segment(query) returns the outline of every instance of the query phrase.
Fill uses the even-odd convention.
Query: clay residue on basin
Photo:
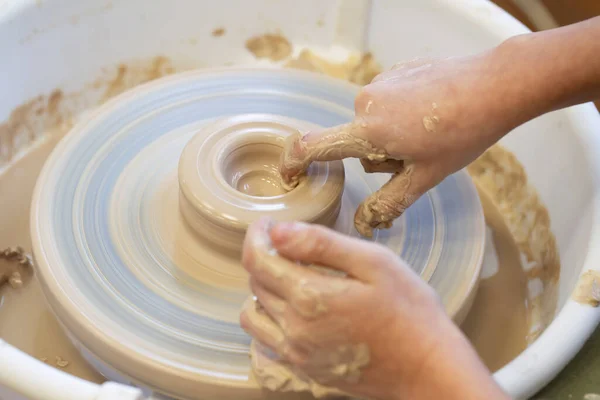
[[[594,307],[598,307],[600,304],[600,271],[588,270],[582,274],[573,293],[572,298],[576,302]]]
[[[279,34],[264,34],[264,35],[252,37],[246,41],[246,48],[257,58],[262,59],[264,58],[273,61],[281,61],[289,57],[292,52],[292,46],[288,39]]]
[[[297,57],[292,57],[293,47],[287,38],[281,35],[265,34],[265,35],[252,37],[246,41],[246,48],[258,59],[268,59],[275,62],[285,61],[284,67],[289,68],[298,69],[321,73],[336,78],[346,80],[359,85],[365,85],[371,82],[374,77],[382,72],[382,68],[377,62],[371,53],[358,53],[350,54],[344,62],[332,62],[320,56],[310,49],[304,49],[299,53]]]
[[[120,64],[113,76],[108,78],[104,77],[98,79],[94,84],[96,87],[104,87],[105,89],[101,100],[105,101],[133,87],[174,73],[175,69],[168,58],[163,56],[157,56],[149,62],[140,62],[128,64]]]
[[[219,28],[217,28],[212,31],[212,36],[215,37],[220,37],[224,35],[225,35],[226,31],[225,28],[221,27]]]
[[[30,144],[40,138],[43,133],[49,130],[66,130],[62,125],[66,123],[68,129],[68,123],[62,106],[64,95],[60,89],[56,89],[48,95],[34,98],[13,110],[6,121],[0,123],[0,169],[16,156],[19,151],[25,148]]]
[[[339,79],[343,79],[359,85],[365,85],[371,82],[374,77],[383,71],[381,67],[370,53],[350,55],[344,62],[338,63],[328,61],[320,57],[315,53],[308,49],[304,49],[297,57],[289,60],[285,66],[288,68],[300,69],[322,73]]]

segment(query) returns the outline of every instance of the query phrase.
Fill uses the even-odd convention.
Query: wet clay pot
[[[333,227],[339,214],[344,184],[344,167],[341,161],[313,163],[299,185],[289,192],[282,187],[278,167],[286,138],[319,127],[309,123],[276,115],[250,114],[220,119],[204,127],[192,138],[183,151],[178,165],[179,193],[179,208],[185,220],[200,239],[228,252],[239,253],[248,224],[267,214],[277,221],[301,221]]]

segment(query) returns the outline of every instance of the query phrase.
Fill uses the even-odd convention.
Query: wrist
[[[501,400],[509,400],[508,396],[501,390],[468,341],[458,328],[450,319],[446,318],[444,322],[444,329],[440,331],[440,347],[428,357],[413,386],[413,390],[408,394],[397,398],[425,399],[436,398],[443,398],[447,400],[474,400],[478,399]]]
[[[510,38],[491,50],[489,54],[489,65],[493,73],[491,77],[499,103],[498,112],[505,116],[508,126],[507,132],[549,111],[552,107],[553,100],[551,90],[553,85],[548,82],[549,72],[544,70],[545,66],[536,62],[537,57],[531,54],[532,48],[536,47],[539,38],[535,37],[536,34],[525,34]]]
[[[597,38],[600,34],[600,16],[580,23],[546,31],[515,36],[502,43],[493,51],[495,62],[502,66],[505,88],[508,100],[513,100],[521,109],[521,123],[551,111],[593,100],[600,97],[600,59],[597,55],[600,51],[600,42]]]

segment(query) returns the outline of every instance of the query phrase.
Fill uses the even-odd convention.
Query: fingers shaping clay
[[[294,189],[298,184],[300,179],[313,161],[329,161],[353,157],[359,159],[366,173],[380,172],[393,174],[390,180],[386,183],[376,192],[371,195],[357,208],[354,219],[355,228],[364,237],[372,238],[374,229],[388,229],[392,227],[393,221],[399,217],[417,198],[416,194],[411,194],[411,181],[413,170],[413,165],[406,165],[404,161],[391,158],[385,150],[376,147],[368,141],[360,137],[365,127],[358,120],[353,122],[326,129],[319,132],[313,132],[303,136],[299,133],[289,136],[286,140],[279,170],[281,175],[282,187],[289,191]]]
[[[279,220],[300,220],[324,224],[347,235],[360,236],[354,227],[354,213],[360,203],[390,179],[388,174],[365,174],[358,160],[313,163],[295,188],[288,192],[281,187],[277,168],[286,137],[350,122],[353,117],[353,100],[359,87],[295,70],[228,69],[189,72],[160,79],[126,92],[95,111],[88,120],[82,121],[58,144],[44,166],[33,195],[31,236],[39,283],[51,309],[79,350],[106,374],[117,374],[164,395],[184,399],[264,399],[263,381],[254,374],[250,355],[252,339],[238,325],[243,302],[250,296],[248,277],[240,262],[240,247],[248,224],[265,214]],[[485,225],[477,193],[466,172],[454,174],[416,202],[387,231],[374,230],[371,240],[387,246],[408,262],[416,272],[436,289],[448,313],[460,321],[468,307],[480,270]]]

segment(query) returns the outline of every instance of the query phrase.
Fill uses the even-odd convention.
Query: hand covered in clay
[[[265,347],[295,370],[324,386],[338,388],[340,392],[371,399],[506,399],[495,384],[467,341],[446,315],[434,291],[392,252],[382,246],[342,235],[322,226],[299,223],[272,223],[268,220],[261,220],[250,227],[244,244],[243,265],[250,275],[250,285],[256,301],[247,303],[241,316],[241,326]]]
[[[510,99],[497,97],[498,68],[487,53],[469,57],[441,59],[421,59],[399,64],[378,76],[360,91],[355,101],[355,119],[347,124],[292,137],[288,140],[280,168],[284,186],[291,189],[313,161],[331,161],[350,157],[359,158],[366,172],[388,172],[394,174],[382,188],[365,199],[356,212],[354,221],[356,228],[363,236],[371,237],[373,229],[389,228],[395,219],[422,195],[449,175],[463,168],[514,127],[523,121],[518,118],[508,118],[502,105]]]

